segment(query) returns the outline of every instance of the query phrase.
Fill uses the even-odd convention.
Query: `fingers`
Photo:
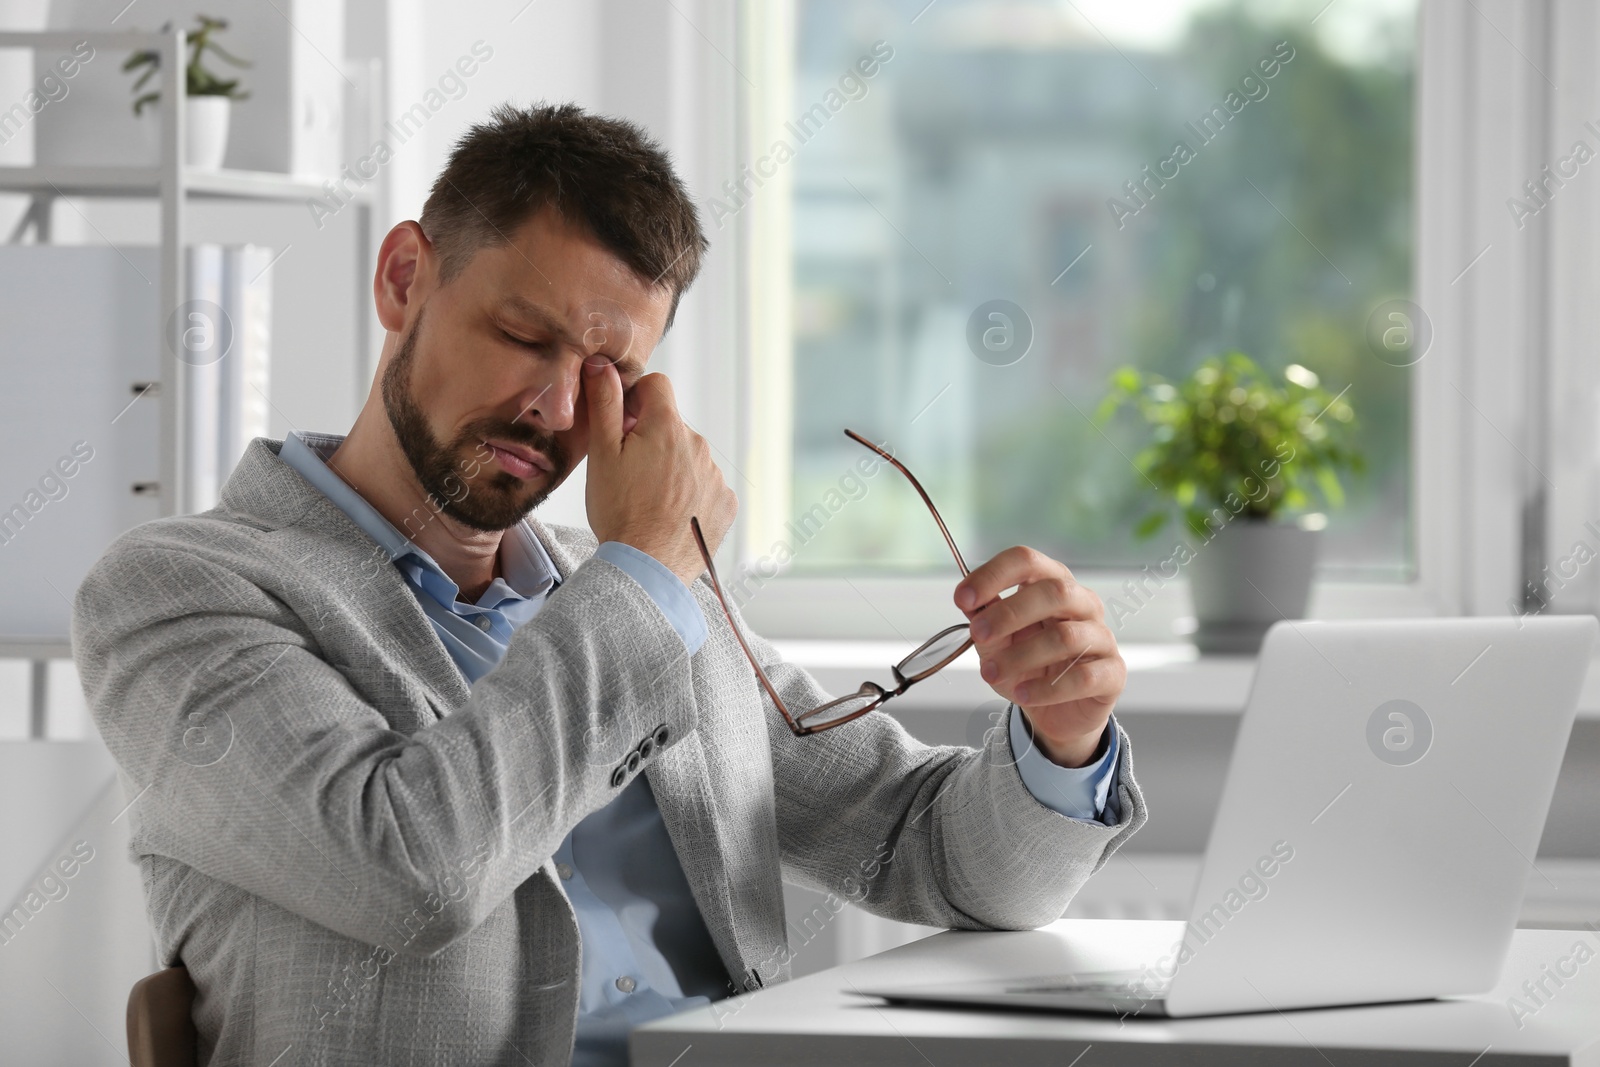
[[[624,436],[639,432],[650,437],[660,439],[662,432],[684,433],[684,425],[678,413],[672,383],[663,373],[651,373],[641,376],[627,391],[623,399],[623,413],[621,431]]]
[[[1013,688],[1011,699],[1018,704],[1033,708],[1084,700],[1090,700],[1109,705],[1115,703],[1126,683],[1126,665],[1119,653],[1098,658],[1085,657],[1077,661],[1046,669],[1039,677],[1020,682]]]
[[[1097,595],[1071,578],[1065,568],[1061,566],[1060,571],[1029,582],[1009,597],[994,600],[970,616],[973,639],[982,652],[991,647],[1003,647],[1009,637],[1031,624],[1056,619],[1079,619],[1098,621],[1102,618],[1103,608]]]
[[[1051,575],[1064,574],[1070,576],[1064,565],[1036,550],[1025,546],[1016,546],[1003,551],[965,577],[955,588],[955,602],[958,607],[969,612],[999,596],[1006,589]]]
[[[624,396],[622,429],[624,436],[633,432],[639,420],[639,411],[641,398],[636,388],[626,390]]]
[[[1109,630],[1100,622],[1056,619],[1036,624],[1017,634],[1009,646],[985,653],[982,657],[981,673],[984,679],[994,685],[1007,686],[1044,674],[1048,680],[1076,663],[1116,654],[1117,646]]]
[[[624,406],[620,376],[612,361],[601,357],[590,357],[583,365],[583,390],[586,399],[589,431],[589,454],[591,463],[611,461],[620,453],[623,434]]]
[[[677,413],[675,395],[671,382],[665,375],[657,372],[641,376],[633,386],[630,396],[638,422],[650,427],[663,417],[670,415],[671,421],[682,422]]]
[[[651,555],[689,585],[704,571],[704,559],[690,532],[690,517],[698,517],[709,549],[715,551],[738,506],[713,458],[711,445],[679,416],[671,382],[660,373],[642,375],[624,394],[618,372],[608,359],[595,366],[585,361],[585,385],[589,415],[591,471],[585,487],[585,504],[591,528],[602,541],[618,540]]]
[[[1074,716],[1089,708],[1114,705],[1126,681],[1126,667],[1117,648],[1115,637],[1104,623],[1104,605],[1094,592],[1076,581],[1067,567],[1034,549],[1020,546],[1002,551],[957,584],[956,603],[968,613],[973,640],[979,654],[982,676],[996,692],[1023,707],[1033,708],[1062,704],[1078,704]],[[1014,586],[1017,592],[1002,599],[1001,592]]]

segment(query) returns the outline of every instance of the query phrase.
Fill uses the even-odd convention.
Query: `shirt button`
[[[476,623],[480,629],[487,631],[491,629],[492,625],[492,620],[486,615],[482,615],[477,618]]]
[[[567,864],[563,862],[557,863],[556,868],[557,872],[561,879],[566,880],[570,880],[573,875],[573,869]]]
[[[615,983],[616,987],[621,991],[625,993],[631,993],[636,987],[635,980],[631,977],[625,975],[617,979]]]

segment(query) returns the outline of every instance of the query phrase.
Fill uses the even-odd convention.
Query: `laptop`
[[[1183,936],[1157,959],[1131,960],[1127,969],[912,985],[877,985],[858,992],[900,1004],[982,1005],[1164,1017],[1184,1017],[1416,1000],[1487,992],[1495,985],[1510,944],[1539,843],[1580,695],[1600,632],[1594,616],[1276,623],[1265,637]]]

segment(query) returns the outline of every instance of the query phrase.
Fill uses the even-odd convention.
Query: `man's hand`
[[[1093,591],[1077,583],[1065,565],[1029,547],[1008,548],[964,578],[956,587],[955,603],[967,614],[984,678],[998,694],[1022,707],[1042,752],[1056,764],[1072,767],[1086,766],[1093,758],[1115,702],[1125,686],[1126,669],[1113,636],[1103,620],[1103,603]],[[1018,585],[1018,592],[1001,600],[1001,591]]]
[[[708,547],[714,552],[731,525],[739,503],[711,457],[708,443],[679,418],[670,381],[659,372],[640,377],[625,403],[620,377],[612,361],[592,356],[583,368],[589,431],[586,509],[592,530],[600,541],[618,541],[648,553],[690,584],[706,569],[689,524],[691,516],[698,516]]]

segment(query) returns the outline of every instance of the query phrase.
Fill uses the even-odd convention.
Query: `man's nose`
[[[521,399],[520,413],[516,421],[530,422],[550,432],[558,432],[572,429],[581,386],[581,354],[569,354],[537,383],[532,384]]]

